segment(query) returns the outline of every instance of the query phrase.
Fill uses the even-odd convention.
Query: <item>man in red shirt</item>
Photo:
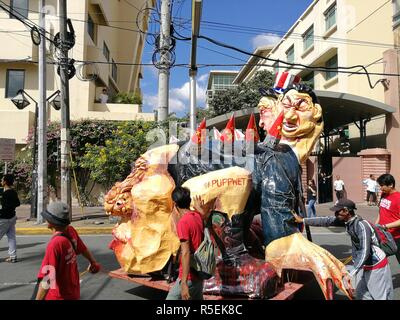
[[[100,271],[100,266],[85,245],[74,228],[70,226],[69,213],[69,209],[67,205],[61,202],[52,202],[42,214],[44,218],[48,223],[48,228],[53,231],[53,236],[47,246],[44,258],[42,262],[40,270],[37,277],[40,282],[35,300],[76,300],[80,299],[80,288],[79,275],[76,258],[78,254],[82,254],[90,263],[88,270],[93,273]]]
[[[178,211],[180,218],[177,225],[177,232],[181,245],[181,255],[178,278],[174,285],[170,290],[166,299],[169,300],[203,300],[203,280],[196,276],[195,271],[190,269],[190,255],[195,252],[203,240],[204,232],[203,219],[205,215],[203,209],[198,206],[202,205],[201,199],[197,198],[195,200],[195,206],[196,211],[191,211],[190,208],[191,198],[189,189],[181,187],[176,187],[171,195],[174,202],[176,210]]]
[[[375,223],[381,225],[391,233],[397,245],[398,249],[396,257],[400,264],[400,193],[395,188],[395,180],[393,176],[389,174],[383,174],[376,180],[379,185],[382,193],[381,198],[379,205],[379,215]]]

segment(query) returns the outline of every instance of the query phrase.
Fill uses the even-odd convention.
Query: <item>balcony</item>
[[[89,12],[94,13],[95,17],[97,23],[108,25],[108,21],[117,20],[116,18],[119,16],[119,5],[116,5],[114,1],[104,0],[91,0],[90,3],[90,8]]]
[[[104,104],[98,103],[94,103],[92,108],[88,112],[88,117],[92,119],[103,120],[112,120],[119,121],[136,120],[151,121],[155,121],[154,113],[145,113],[141,112],[141,106],[133,104],[122,104],[108,103]]]

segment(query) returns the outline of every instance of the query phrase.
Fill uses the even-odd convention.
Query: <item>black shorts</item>
[[[370,201],[370,198],[372,202],[376,202],[377,198],[376,194],[375,192],[367,191],[367,201]],[[371,198],[372,196],[372,200]]]

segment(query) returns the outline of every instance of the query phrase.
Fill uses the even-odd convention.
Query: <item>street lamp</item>
[[[61,108],[61,101],[60,90],[55,91],[50,97],[48,97],[46,101],[48,102],[50,106],[51,106],[56,110],[60,110]]]
[[[35,103],[35,114],[33,144],[34,146],[32,152],[33,163],[32,184],[32,197],[30,219],[31,221],[37,217],[37,206],[38,184],[37,169],[38,169],[36,160],[37,156],[37,134],[38,110],[38,103],[25,91],[22,89],[17,92],[17,95],[13,98],[11,100],[18,109],[22,110],[31,104],[27,98],[27,97]],[[56,110],[61,110],[60,90],[58,90],[45,100]],[[43,162],[38,164],[45,167],[47,164],[46,158]]]
[[[32,153],[33,163],[32,182],[31,186],[32,190],[31,209],[30,216],[30,220],[34,220],[37,215],[37,167],[36,163],[37,145],[37,129],[38,107],[38,103],[27,93],[22,89],[20,89],[15,97],[11,99],[11,100],[18,109],[22,110],[31,104],[30,103],[26,96],[32,100],[35,104],[35,116],[33,136],[33,146]]]

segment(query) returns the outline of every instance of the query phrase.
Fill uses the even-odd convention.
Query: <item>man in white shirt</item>
[[[377,196],[376,192],[377,188],[377,183],[374,175],[372,173],[369,178],[364,180],[363,179],[363,184],[367,186],[367,201],[369,206],[376,205],[377,205]]]
[[[344,192],[345,188],[344,187],[344,183],[342,179],[341,181],[339,174],[338,176],[337,174],[336,179],[334,182],[334,189],[336,193],[336,196],[338,201],[344,197]]]
[[[100,103],[104,104],[108,103],[108,99],[109,97],[107,93],[107,89],[103,89],[102,92],[99,97]]]

